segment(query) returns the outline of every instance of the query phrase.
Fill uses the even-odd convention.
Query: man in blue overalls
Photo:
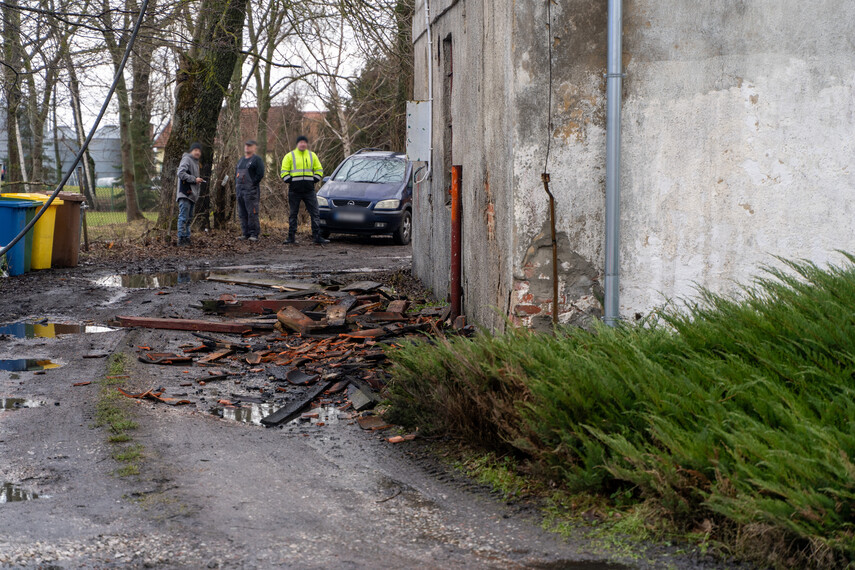
[[[286,155],[283,160],[280,175],[284,182],[289,183],[289,234],[285,244],[296,244],[296,234],[298,223],[298,215],[300,203],[304,203],[307,211],[310,216],[314,244],[325,244],[330,242],[320,235],[319,211],[315,188],[316,183],[322,179],[323,175],[322,166],[316,154],[308,149],[308,138],[300,135],[297,139],[297,148]]]
[[[254,242],[258,240],[260,233],[259,213],[260,199],[260,189],[259,185],[265,174],[264,160],[255,154],[257,143],[253,139],[245,142],[245,156],[241,158],[236,167],[235,185],[238,214],[240,221],[242,233],[240,240],[248,240]]]

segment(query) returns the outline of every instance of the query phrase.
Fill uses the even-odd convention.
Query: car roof
[[[352,154],[349,158],[359,156],[359,157],[382,158],[398,158],[406,160],[406,154],[392,151],[386,151],[378,149],[362,149]]]

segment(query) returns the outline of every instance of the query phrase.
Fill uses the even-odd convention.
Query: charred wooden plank
[[[289,421],[295,418],[317,397],[329,388],[333,383],[333,381],[322,381],[315,385],[299,399],[289,403],[282,408],[265,417],[261,421],[262,425],[269,427],[276,426]]]
[[[238,300],[234,301],[222,300],[204,300],[201,302],[204,310],[210,313],[233,315],[265,314],[269,312],[277,312],[286,307],[291,306],[298,310],[312,310],[318,305],[318,301],[306,300],[294,300],[286,299],[282,300],[272,299],[265,299],[263,300]]]

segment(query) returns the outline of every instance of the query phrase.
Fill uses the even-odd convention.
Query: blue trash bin
[[[40,204],[36,202],[25,200],[15,200],[5,199],[0,201],[0,247],[7,246],[25,226],[28,220],[31,220]],[[29,270],[31,250],[32,246],[27,247],[27,242],[31,243],[33,232],[29,231],[25,238],[19,241],[6,255],[8,270],[11,276],[21,275]]]

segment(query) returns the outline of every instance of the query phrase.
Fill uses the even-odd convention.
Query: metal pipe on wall
[[[433,128],[433,54],[433,46],[431,30],[430,7],[430,0],[424,0],[424,4],[425,22],[427,38],[427,58],[426,60],[428,72],[428,101],[430,116],[428,123],[428,132],[427,134],[429,147],[428,166],[425,177],[431,177],[432,167],[433,167],[432,160],[433,142],[432,138]]]
[[[450,287],[451,313],[454,318],[462,314],[462,192],[462,166],[455,164],[452,169],[451,204],[451,282]]]
[[[620,221],[620,176],[621,106],[623,71],[622,66],[622,0],[608,0],[608,45],[607,96],[606,189],[605,281],[605,323],[610,326],[615,326],[620,319],[619,289],[620,247],[619,225]]]

